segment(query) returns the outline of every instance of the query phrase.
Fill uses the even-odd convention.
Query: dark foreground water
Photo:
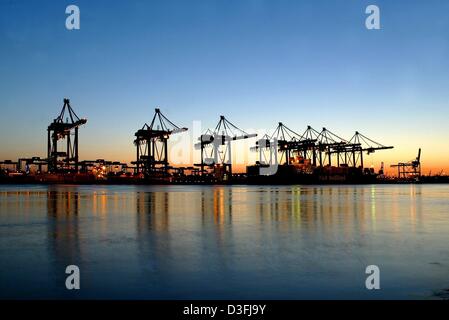
[[[0,186],[0,298],[65,298],[210,299],[264,299],[361,298],[430,299],[449,286],[449,185],[374,185],[365,186]],[[65,287],[65,267],[72,264],[79,266],[81,273],[81,289],[69,291]],[[372,264],[380,266],[380,290],[365,289],[365,267]]]

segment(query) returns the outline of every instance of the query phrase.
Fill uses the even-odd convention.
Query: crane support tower
[[[163,115],[159,108],[156,108],[154,115],[150,124],[145,123],[144,126],[135,133],[135,138],[134,143],[136,147],[136,161],[131,162],[136,165],[135,170],[137,174],[142,174],[147,177],[162,176],[169,176],[168,141],[171,135],[189,130],[186,128],[180,128]]]
[[[200,167],[200,172],[202,175],[207,174],[206,168],[213,170],[216,177],[220,180],[228,180],[232,175],[232,153],[231,144],[233,141],[246,139],[255,137],[258,135],[248,133],[239,128],[229,121],[222,115],[221,115],[218,123],[213,131],[208,130],[198,138],[199,143],[195,144],[195,148],[201,151],[201,162],[194,165]]]
[[[421,164],[420,160],[421,156],[421,148],[419,148],[417,157],[413,160],[408,162],[400,162],[396,164],[390,166],[398,169],[398,178],[401,179],[413,179],[418,180],[421,175]]]
[[[65,97],[63,106],[59,116],[47,127],[47,138],[48,142],[47,153],[48,170],[50,173],[63,172],[78,172],[79,168],[78,131],[79,127],[87,123],[87,119],[80,119],[76,114],[70,105],[70,100]],[[58,142],[65,139],[65,150],[58,148]]]

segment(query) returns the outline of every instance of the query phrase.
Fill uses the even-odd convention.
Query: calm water
[[[434,293],[449,287],[449,185],[379,185],[371,186],[0,186],[0,298],[97,298],[182,299],[248,298],[259,299],[359,298],[432,299]],[[379,265],[381,272],[381,289],[376,291],[365,290],[365,267],[371,264]],[[65,290],[65,267],[71,264],[79,266],[81,273],[81,290]]]

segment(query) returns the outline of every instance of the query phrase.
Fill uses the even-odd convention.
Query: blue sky
[[[301,133],[309,123],[318,129],[324,126],[349,139],[355,130],[396,148],[378,156],[394,162],[414,157],[418,147],[423,147],[423,158],[438,164],[443,160],[449,160],[449,151],[436,149],[447,149],[449,81],[449,1],[363,1],[359,0],[283,1],[244,0],[162,1],[49,1],[0,0],[0,159],[36,155],[44,156],[46,139],[45,130],[50,120],[57,116],[64,97],[69,97],[76,112],[90,121],[81,132],[81,158],[110,158],[133,161],[134,151],[132,143],[134,132],[152,117],[154,107],[159,106],[171,121],[190,128],[193,120],[201,120],[205,128],[214,126],[222,113],[243,129],[260,128],[272,130],[279,120]],[[81,30],[69,31],[65,28],[65,7],[70,4],[78,5],[81,12]],[[381,12],[381,30],[366,30],[365,25],[365,7],[370,4],[379,5]]]

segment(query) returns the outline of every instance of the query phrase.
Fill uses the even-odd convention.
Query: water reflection
[[[429,263],[449,264],[449,253],[446,247],[449,220],[447,216],[449,188],[445,186],[407,185],[372,185],[368,186],[182,186],[122,186],[118,187],[66,186],[0,187],[0,230],[3,243],[0,247],[0,289],[11,290],[8,278],[22,280],[24,286],[30,279],[14,269],[29,259],[42,266],[47,288],[58,287],[65,276],[62,270],[71,263],[82,267],[90,290],[86,295],[145,298],[237,298],[241,297],[278,298],[308,297],[300,288],[308,287],[308,294],[323,297],[322,287],[326,287],[326,296],[339,293],[339,286],[347,287],[354,294],[364,294],[358,285],[344,282],[364,279],[364,266],[371,263],[380,264],[391,271],[393,283],[409,276],[404,268],[414,275],[428,271],[416,285],[422,289],[434,285]],[[59,292],[49,290],[48,295],[65,296]],[[393,287],[413,286],[402,282]],[[423,253],[416,257],[416,249],[421,249]],[[24,267],[32,277],[32,268]],[[11,292],[19,297],[24,292]],[[448,274],[440,270],[440,276]]]
[[[154,270],[164,268],[164,260],[171,255],[171,246],[169,230],[169,192],[136,192],[137,232],[137,243],[139,251],[139,260],[144,272],[153,272]]]
[[[71,262],[79,260],[82,255],[81,249],[79,243],[79,212],[80,200],[78,192],[75,190],[61,192],[54,187],[50,187],[47,193],[48,237],[48,243],[49,249],[54,255],[56,261],[64,263]]]

